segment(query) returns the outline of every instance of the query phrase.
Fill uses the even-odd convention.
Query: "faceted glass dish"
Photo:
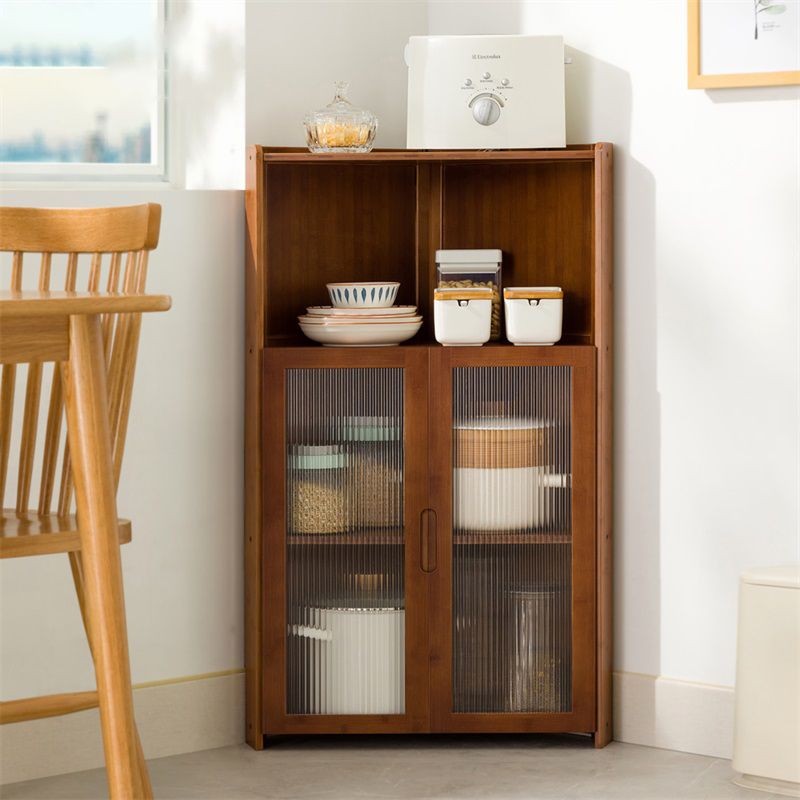
[[[324,108],[308,114],[304,121],[307,137],[307,146],[312,153],[340,152],[357,153],[367,153],[372,149],[378,125],[377,117],[370,111],[356,108],[347,98],[348,82],[335,82],[335,95],[333,101]]]

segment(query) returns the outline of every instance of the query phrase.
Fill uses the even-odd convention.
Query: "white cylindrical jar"
[[[435,289],[434,294],[434,318],[435,336],[438,342],[445,346],[480,346],[489,340],[491,331],[492,290],[488,288],[461,289]]]
[[[516,345],[551,345],[560,340],[562,334],[563,294],[561,287],[509,287],[504,290],[504,303],[506,332],[507,340]]]

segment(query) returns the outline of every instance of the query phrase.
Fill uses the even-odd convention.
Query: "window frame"
[[[157,93],[155,135],[153,139],[153,149],[157,158],[150,163],[74,162],[22,162],[0,161],[0,180],[25,182],[46,180],[57,183],[70,181],[83,182],[115,182],[124,181],[165,182],[169,181],[167,150],[168,99],[167,42],[167,0],[154,0],[156,8],[155,50]],[[0,70],[31,69],[41,69],[41,67],[13,67],[0,67]]]

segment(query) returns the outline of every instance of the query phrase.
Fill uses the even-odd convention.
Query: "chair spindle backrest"
[[[0,208],[0,253],[7,255],[1,266],[10,266],[10,290],[52,291],[56,267],[64,268],[58,290],[137,294],[145,291],[149,251],[157,246],[160,224],[160,206],[152,203],[137,206],[91,209],[50,209]],[[38,502],[34,510],[40,514],[52,513],[57,475],[59,487],[56,511],[60,517],[70,514],[73,504],[73,485],[64,421],[64,363],[54,363],[48,370],[43,362],[31,362],[26,365],[3,364],[0,380],[0,500],[5,507],[11,459],[11,442],[16,433],[14,409],[18,388],[18,373],[28,368],[19,427],[19,455],[14,506],[18,515],[29,512],[34,476],[39,475]],[[129,415],[142,314],[103,314],[101,324],[107,372],[108,406],[115,484],[119,482]],[[38,281],[27,286],[25,270],[38,260]],[[36,466],[40,421],[45,423],[38,471]],[[42,407],[42,394],[50,385],[46,413]]]

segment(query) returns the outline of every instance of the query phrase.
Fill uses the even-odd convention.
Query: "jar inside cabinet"
[[[455,289],[488,288],[492,290],[491,322],[490,340],[499,340],[501,333],[502,250],[497,249],[467,249],[463,250],[436,250],[437,276],[437,286],[441,289]]]

